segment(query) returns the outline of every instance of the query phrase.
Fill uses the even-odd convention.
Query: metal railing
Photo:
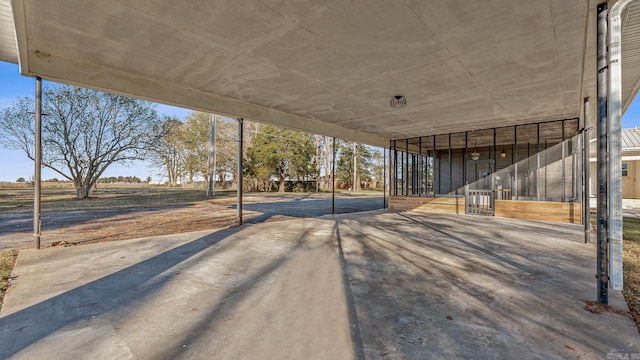
[[[466,192],[465,207],[465,214],[487,215],[494,216],[494,203],[495,205],[494,190],[472,190],[467,188]]]

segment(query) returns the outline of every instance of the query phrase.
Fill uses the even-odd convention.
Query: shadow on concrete
[[[469,216],[445,217],[432,214],[395,213],[396,222],[390,215],[385,222],[344,220],[340,222],[341,234],[347,241],[339,245],[346,265],[351,296],[357,311],[366,358],[502,358],[602,358],[607,352],[630,351],[629,339],[638,339],[635,329],[627,328],[629,321],[623,316],[612,314],[593,314],[585,310],[584,301],[596,295],[591,286],[589,267],[592,261],[588,245],[578,244],[574,238],[580,238],[580,229],[568,231],[565,239],[537,234],[542,224],[519,222],[519,226],[507,231],[503,223],[483,222]],[[584,331],[595,328],[608,328],[605,332]],[[547,226],[545,233],[552,232],[555,227]]]
[[[291,201],[287,198],[290,201],[284,201],[253,203],[244,204],[243,209],[260,213],[261,214],[244,221],[247,223],[259,223],[267,221],[275,216],[295,217],[299,218],[318,217],[332,214],[332,198],[321,199],[313,198],[307,198],[310,196],[302,196]],[[378,197],[352,198],[335,198],[335,214],[340,214],[383,209],[383,196]],[[235,209],[236,205],[230,206]]]
[[[98,316],[142,301],[153,294],[176,274],[162,274],[174,266],[214,246],[226,238],[240,231],[242,226],[225,229],[187,243],[104,277],[19,311],[0,318],[0,327],[6,329],[0,340],[0,358],[4,359],[9,358],[28,346],[69,325],[85,323]],[[224,251],[219,247],[216,251]]]
[[[342,270],[342,279],[346,300],[350,329],[353,350],[357,359],[361,360],[365,360],[365,353],[357,311],[356,305],[348,274],[348,266],[345,257],[342,242],[342,238],[340,234],[340,221],[336,221],[333,230],[340,258],[340,262]]]
[[[117,341],[125,341],[136,356],[140,356],[142,347],[146,357],[157,359],[202,358],[212,354],[211,349],[240,352],[255,350],[243,347],[244,342],[256,347],[261,340],[286,341],[291,337],[261,333],[271,323],[270,317],[281,324],[288,319],[303,327],[304,342],[326,344],[321,348],[328,353],[349,349],[347,343],[332,344],[339,350],[331,349],[332,336],[326,336],[326,331],[342,325],[346,340],[351,330],[351,353],[364,354],[354,306],[345,277],[335,276],[327,283],[332,284],[347,291],[344,299],[335,292],[323,293],[321,282],[307,281],[310,272],[345,271],[334,249],[334,238],[329,231],[318,236],[318,227],[302,225],[285,231],[286,239],[278,242],[281,250],[273,250],[268,239],[263,239],[261,226],[237,226],[204,236],[33,305],[0,317],[0,358],[38,355],[52,342],[67,342],[75,337],[74,333],[105,323],[114,328],[116,335],[107,334],[101,339],[98,332],[78,334],[78,344],[70,344],[63,356],[70,358],[75,354],[86,355],[112,341],[108,351],[118,351]],[[286,354],[295,347],[304,350],[308,344],[269,346],[277,355]],[[301,292],[316,299],[317,303],[294,302],[294,307],[288,300]],[[284,289],[274,290],[274,279],[297,282]],[[263,297],[272,298],[269,308],[256,307],[256,301],[262,301]],[[314,263],[319,247],[329,256]],[[133,332],[149,337],[142,339],[132,336],[130,326],[143,328]],[[121,248],[106,247],[102,251],[127,253]],[[165,306],[168,301],[181,304],[186,301],[186,314],[183,306]],[[163,329],[144,329],[146,323],[167,328]],[[321,340],[309,340],[311,336],[325,333]],[[169,308],[178,312],[164,315],[159,313]],[[230,333],[239,331],[242,339],[233,338]],[[291,312],[291,316],[276,315],[278,311]],[[347,315],[355,326],[348,329]],[[334,225],[332,221],[314,220],[318,222]],[[263,352],[261,358],[275,358]],[[114,261],[108,260],[102,267],[111,265]],[[227,280],[226,272],[236,274]],[[291,270],[288,279],[283,269]],[[224,340],[223,336],[231,336],[234,340]],[[338,303],[346,308],[340,313]],[[111,357],[123,354],[107,353]],[[249,320],[242,317],[249,313]],[[63,262],[69,259],[60,257]]]

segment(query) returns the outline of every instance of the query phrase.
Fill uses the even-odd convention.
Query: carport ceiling
[[[107,0],[95,1],[73,0],[40,1],[34,0],[12,0],[21,73],[171,104],[286,126],[377,145],[386,145],[389,139],[579,117],[583,97],[591,95],[595,70],[585,58],[591,46],[587,31],[592,25],[595,4],[584,0],[488,0],[479,2],[458,0],[362,0],[342,1],[308,0],[301,1],[261,0],[231,1]],[[406,108],[390,108],[390,99],[399,93],[407,98]]]

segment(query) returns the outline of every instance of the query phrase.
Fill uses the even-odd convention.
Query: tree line
[[[109,166],[116,163],[126,165],[139,160],[146,160],[170,186],[185,182],[192,183],[211,177],[222,183],[237,180],[237,165],[238,125],[235,119],[193,111],[184,119],[158,116],[154,103],[71,86],[47,86],[43,91],[43,124],[42,128],[43,164],[74,184],[78,199],[86,199],[98,183],[108,183],[114,179],[101,176]],[[271,191],[286,191],[286,182],[294,182],[307,190],[329,190],[333,180],[338,187],[359,190],[361,186],[381,185],[383,174],[383,155],[381,151],[368,146],[336,140],[335,174],[332,173],[333,138],[248,121],[244,121],[244,185],[254,190]],[[23,150],[30,159],[35,159],[34,98],[22,97],[0,113],[0,144],[6,148]],[[354,169],[358,179],[354,183]]]

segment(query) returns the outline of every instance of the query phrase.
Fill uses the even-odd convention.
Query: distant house
[[[622,129],[622,136],[621,140],[622,146],[622,175],[623,199],[640,199],[640,128],[631,128],[629,129]],[[597,196],[597,160],[596,156],[597,146],[595,139],[590,144],[590,192],[591,196]]]

